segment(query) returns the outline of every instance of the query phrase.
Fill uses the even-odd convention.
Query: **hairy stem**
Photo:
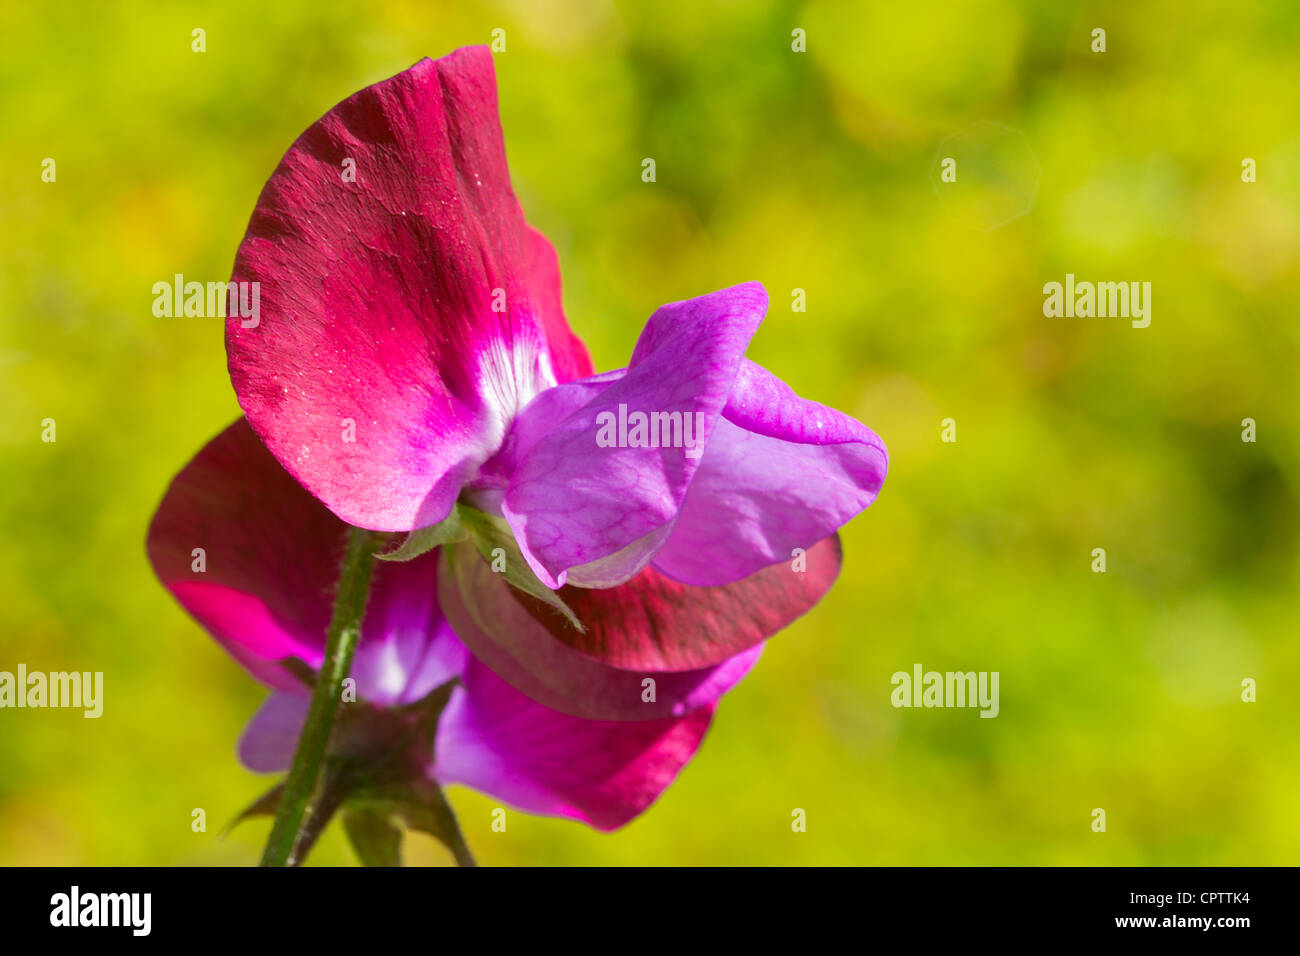
[[[284,866],[299,863],[303,853],[295,853],[309,806],[319,789],[320,772],[341,699],[342,683],[348,675],[358,640],[368,597],[377,541],[371,532],[352,527],[341,568],[333,615],[330,623],[324,659],[318,672],[310,706],[283,792],[272,830],[261,862],[261,866]]]

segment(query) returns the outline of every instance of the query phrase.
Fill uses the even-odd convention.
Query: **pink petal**
[[[596,720],[638,721],[676,717],[713,704],[746,676],[762,652],[762,641],[709,667],[679,671],[641,670],[616,668],[574,649],[553,635],[537,614],[540,605],[525,603],[518,592],[473,555],[454,577],[445,565],[440,571],[440,601],[459,638],[472,649],[475,656],[513,686],[542,705],[565,714]],[[586,608],[589,627],[604,628],[603,617],[622,602],[637,602],[637,579],[611,591],[580,592],[607,598],[598,608]],[[680,622],[685,614],[676,614],[667,623]],[[653,694],[647,693],[646,680],[652,680]]]
[[[525,692],[569,713],[592,714],[586,707],[613,708],[610,716],[626,720],[624,706],[635,681],[618,671],[631,671],[634,678],[658,677],[660,672],[697,671],[716,667],[763,642],[812,608],[830,587],[839,572],[841,556],[837,538],[831,536],[806,551],[797,570],[795,563],[772,565],[740,581],[721,587],[702,588],[680,583],[648,567],[626,584],[611,589],[564,588],[558,593],[586,629],[579,633],[559,611],[505,584],[482,560],[457,552],[454,575],[444,568],[440,574],[442,605],[457,632],[472,652]],[[708,673],[684,676],[660,697],[668,703],[689,705],[696,686],[721,694],[733,684],[730,670],[726,681]],[[522,669],[569,703],[543,696],[536,686],[515,675]],[[603,677],[581,658],[598,662],[616,671]],[[545,639],[547,635],[581,657],[563,654]]]
[[[151,524],[146,547],[156,574],[182,605],[253,675],[275,689],[301,692],[303,684],[277,663],[294,656],[314,668],[322,658],[347,528],[291,478],[241,418],[209,443],[173,480]],[[378,562],[353,671],[360,697],[379,703],[401,703],[416,699],[461,670],[464,654],[437,606],[437,555],[432,553],[405,564]],[[194,549],[203,549],[203,570],[195,570]]]
[[[815,402],[803,400],[772,374],[747,359],[742,365],[726,409],[697,470],[668,540],[655,556],[653,567],[677,580],[702,586],[726,584],[743,578],[768,565],[790,560],[796,549],[807,550],[875,501],[889,466],[884,444],[874,433],[849,416]]]
[[[527,226],[509,181],[491,56],[485,47],[474,47],[417,65],[346,99],[305,132],[289,150],[263,190],[236,259],[234,281],[260,283],[258,323],[235,314],[226,320],[231,379],[251,424],[285,468],[346,523],[378,530],[404,531],[433,524],[445,517],[466,480],[497,449],[516,410],[554,382],[591,372],[585,349],[569,330],[561,309],[556,258],[547,241]],[[346,160],[355,162],[355,182],[342,179]]]
[[[669,784],[698,748],[712,716],[712,707],[698,709],[684,718],[636,722],[606,722],[585,720],[550,711],[512,688],[483,665],[471,660],[438,725],[434,776],[442,783],[459,783],[478,789],[526,812],[575,818],[602,830],[616,830],[646,809]]]

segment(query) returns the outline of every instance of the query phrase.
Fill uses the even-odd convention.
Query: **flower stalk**
[[[368,598],[377,542],[373,532],[351,527],[341,568],[333,613],[329,628],[324,658],[318,672],[309,710],[284,787],[274,823],[261,862],[262,866],[296,865],[302,856],[294,850],[302,836],[310,804],[318,797],[321,770],[341,700],[343,682],[349,674],[357,644]]]

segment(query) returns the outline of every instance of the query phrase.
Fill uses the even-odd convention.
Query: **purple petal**
[[[240,738],[237,749],[240,761],[250,770],[259,773],[272,773],[287,770],[292,763],[300,733],[305,722],[311,699],[304,687],[302,693],[276,692],[270,695],[251,719]]]
[[[874,502],[889,466],[884,444],[873,432],[846,414],[800,398],[770,372],[747,360],[743,363],[721,421],[695,474],[670,537],[654,558],[654,568],[680,581],[701,586],[723,585],[743,578],[768,565],[790,560],[796,548],[806,550]]]
[[[351,672],[361,697],[380,705],[398,705],[416,701],[461,672],[467,653],[444,617],[438,604],[436,554],[430,554],[408,562],[376,562],[367,612]]]
[[[472,658],[463,675],[464,686],[455,690],[438,724],[434,775],[441,783],[459,783],[473,787],[529,813],[575,818],[602,830],[617,829],[645,810],[672,781],[696,751],[711,720],[712,707],[699,709],[684,718],[635,722],[606,722],[585,720],[557,713],[524,696]]]
[[[591,389],[592,382],[571,384],[563,396],[526,408],[517,427],[524,436],[502,509],[535,573],[551,588],[563,586],[573,568],[573,583],[588,587],[610,587],[628,579],[645,565],[666,539],[700,458],[687,452],[706,446],[731,392],[743,354],[766,309],[766,292],[754,282],[659,308],[646,325],[624,376],[601,376],[602,389]],[[693,447],[601,447],[597,439],[610,421],[625,421],[633,414],[678,414],[683,444],[689,426]],[[561,421],[547,421],[559,409],[569,411]],[[577,398],[588,399],[574,408]]]

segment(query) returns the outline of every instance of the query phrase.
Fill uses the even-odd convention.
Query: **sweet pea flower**
[[[479,46],[418,64],[341,102],[296,140],[264,187],[236,258],[233,281],[260,283],[260,321],[227,320],[226,339],[231,379],[250,427],[288,473],[343,523],[380,532],[422,533],[475,514],[506,531],[501,551],[516,554],[538,588],[519,590],[475,557],[473,545],[435,533],[438,574],[423,556],[457,647],[535,702],[570,716],[611,721],[692,720],[751,665],[763,641],[816,602],[834,580],[841,559],[835,530],[875,500],[888,467],[881,439],[848,415],[803,398],[744,354],[768,307],[764,288],[752,282],[661,307],[651,315],[625,368],[599,374],[565,320],[555,251],[525,220],[509,179],[490,52]],[[208,624],[258,676],[270,679],[266,658]],[[318,629],[304,628],[293,647],[305,654]],[[164,578],[179,596],[206,585]],[[641,700],[646,676],[659,680],[654,700]],[[654,434],[624,425],[640,413]],[[267,633],[267,655],[289,652]],[[251,581],[242,593],[276,599]],[[292,537],[269,548],[299,549]]]
[[[593,720],[558,712],[514,688],[468,650],[439,604],[441,554],[435,549],[406,562],[377,562],[353,668],[357,697],[370,707],[397,712],[455,681],[437,720],[432,746],[413,756],[409,770],[439,784],[459,783],[479,789],[527,812],[575,818],[603,830],[618,828],[645,809],[675,777],[700,745],[720,695],[745,676],[760,653],[755,647],[701,674],[660,674],[662,692],[672,703],[642,702],[641,674],[620,673],[593,660],[574,673],[592,681],[591,692],[625,719]],[[242,418],[215,438],[172,480],[151,525],[146,546],[160,581],[249,673],[274,691],[241,736],[238,755],[251,770],[268,773],[289,768],[311,694],[294,661],[314,671],[320,664],[347,527],[283,470]],[[691,588],[678,608],[659,605],[670,597],[643,594],[628,584],[610,591],[611,601],[583,607],[593,628],[656,628],[669,637],[673,627],[700,627],[696,619],[717,622],[755,600],[753,582],[715,588]],[[782,591],[787,618],[806,610],[830,583],[824,579],[804,591]],[[507,593],[501,603],[523,629],[539,627]],[[372,763],[388,754],[364,754]]]

